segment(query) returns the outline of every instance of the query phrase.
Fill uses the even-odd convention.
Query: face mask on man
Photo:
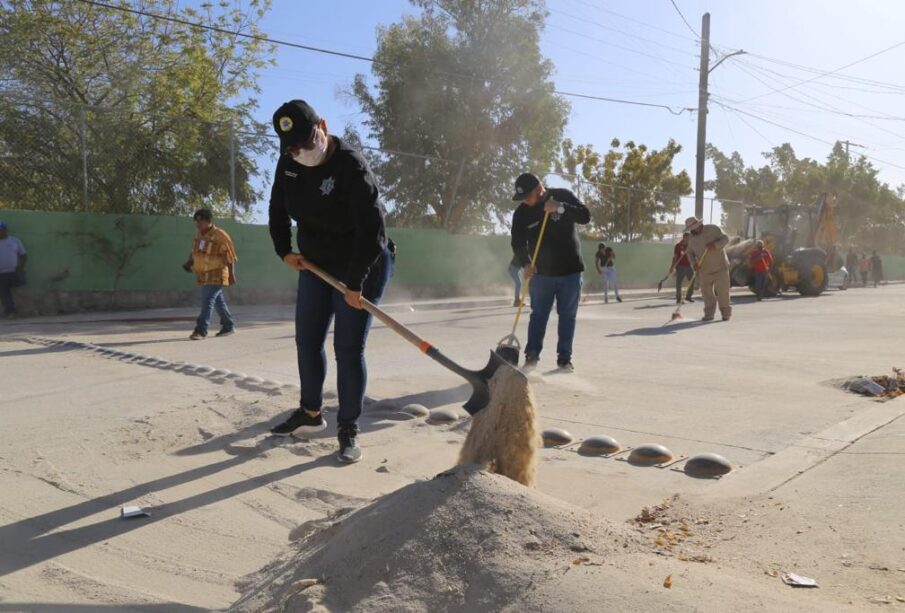
[[[324,161],[327,151],[327,138],[319,128],[315,128],[315,137],[313,149],[308,150],[304,149],[300,149],[297,154],[292,156],[295,161],[300,164],[309,167],[314,167],[319,165]]]

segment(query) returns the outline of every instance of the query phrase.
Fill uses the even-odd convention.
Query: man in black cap
[[[581,294],[583,263],[576,224],[588,224],[591,214],[570,190],[559,188],[546,189],[535,175],[526,172],[516,179],[513,200],[521,202],[514,212],[511,233],[511,245],[514,253],[523,268],[526,281],[530,278],[529,291],[532,309],[525,352],[525,366],[535,366],[539,360],[548,320],[555,300],[558,317],[557,365],[564,371],[573,372],[572,349],[577,312]],[[541,244],[534,269],[531,266],[531,257],[538,240]],[[545,214],[550,215],[542,238],[540,234]]]
[[[339,461],[346,463],[358,462],[362,452],[357,442],[358,424],[366,386],[365,344],[372,317],[362,307],[362,298],[378,303],[392,273],[393,260],[388,251],[383,208],[379,200],[377,181],[361,154],[337,137],[329,135],[326,122],[303,100],[294,100],[284,104],[273,115],[273,126],[280,140],[280,153],[269,206],[269,228],[276,252],[291,269],[299,271],[296,313],[296,341],[301,391],[300,405],[285,422],[272,429],[272,434],[286,436],[296,433],[310,433],[326,430],[326,421],[322,415],[323,387],[326,375],[326,357],[324,346],[331,320],[335,318],[334,349],[337,364]],[[343,293],[338,292],[305,267],[308,261],[342,281],[348,289]],[[297,252],[293,252],[291,241],[292,220],[297,226]]]

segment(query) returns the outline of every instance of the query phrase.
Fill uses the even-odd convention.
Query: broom
[[[528,288],[533,274],[525,280],[523,285],[519,303],[511,334],[503,338],[498,344],[496,351],[498,355],[511,364],[517,366],[519,361],[520,351],[520,344],[515,334],[525,302],[525,299],[528,294]],[[534,269],[545,231],[549,215],[550,214],[545,212],[535,248],[532,256],[530,264],[532,271]]]

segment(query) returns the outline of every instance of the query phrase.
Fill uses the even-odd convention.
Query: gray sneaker
[[[357,431],[353,428],[340,428],[338,435],[338,439],[340,448],[337,454],[337,458],[341,463],[348,464],[355,463],[361,460],[362,456],[362,451],[357,442]]]

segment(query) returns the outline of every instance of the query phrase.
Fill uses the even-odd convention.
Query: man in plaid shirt
[[[201,311],[197,319],[195,328],[189,338],[193,340],[203,340],[207,335],[213,309],[216,309],[220,318],[221,328],[216,336],[226,336],[234,333],[235,323],[225,300],[224,287],[236,284],[235,265],[237,258],[233,242],[227,233],[213,224],[212,213],[209,209],[200,209],[193,215],[198,231],[193,240],[190,259],[182,265],[187,272],[195,272],[197,283],[200,287]]]

